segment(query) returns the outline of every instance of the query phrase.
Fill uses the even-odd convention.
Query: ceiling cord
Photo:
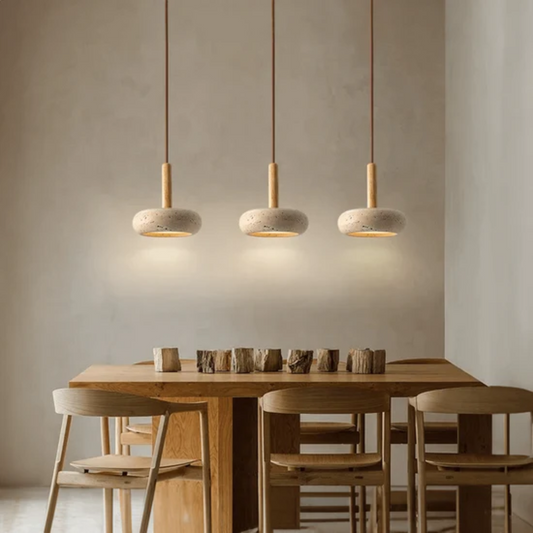
[[[169,33],[168,0],[165,0],[165,162],[169,164]]]
[[[374,0],[370,0],[370,162],[374,163]]]
[[[272,140],[272,163],[275,163],[276,159],[276,113],[275,109],[276,103],[276,47],[275,40],[276,36],[275,31],[275,0],[272,0],[271,5],[272,45],[271,54],[272,54],[271,89],[271,94],[272,102],[271,100]]]

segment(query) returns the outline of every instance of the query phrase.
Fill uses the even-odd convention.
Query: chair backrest
[[[320,387],[306,387],[304,388],[292,388],[268,393],[261,399],[264,412],[283,414],[330,414],[381,413],[390,412],[390,397],[384,393],[369,391],[355,391],[351,389]]]
[[[533,392],[525,389],[510,387],[491,386],[493,387],[465,387],[439,390],[423,393],[417,396],[415,400],[416,409],[421,412],[464,414],[484,414],[488,415],[505,414],[513,414],[533,412]]]
[[[449,360],[442,358],[412,358],[408,359],[390,361],[390,364],[409,364],[407,365],[414,364],[412,365],[421,364],[451,364]]]
[[[64,415],[106,417],[142,417],[161,416],[168,412],[177,412],[179,404],[174,404],[146,397],[94,389],[72,388],[73,389],[58,389],[53,392],[54,403],[56,412]]]

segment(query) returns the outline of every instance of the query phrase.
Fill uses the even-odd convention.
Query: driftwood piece
[[[352,352],[352,372],[358,374],[372,374],[373,368],[373,351],[369,349],[354,349]]]
[[[374,350],[373,355],[373,361],[372,374],[381,374],[385,373],[386,365],[386,350]]]
[[[214,355],[215,363],[215,372],[228,372],[231,370],[231,366],[232,350],[216,350]]]
[[[282,353],[281,349],[256,349],[254,354],[255,362],[255,371],[260,372],[276,372],[283,369],[283,362]]]
[[[155,372],[177,372],[181,370],[181,363],[179,357],[179,352],[178,348],[154,348],[153,351]]]
[[[353,349],[350,349],[347,357],[346,366],[346,371],[348,372],[352,372],[353,364]]]
[[[317,370],[320,372],[335,372],[338,370],[339,358],[339,350],[327,349],[317,349]]]
[[[215,351],[211,350],[197,350],[197,368],[198,372],[205,373],[215,373]]]
[[[294,374],[305,374],[309,373],[312,365],[313,357],[313,350],[289,350],[289,355],[287,361],[287,372]]]
[[[236,373],[249,373],[253,372],[254,368],[254,348],[233,348],[232,363],[232,371]]]

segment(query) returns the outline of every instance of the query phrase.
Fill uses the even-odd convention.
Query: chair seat
[[[300,425],[300,432],[305,435],[327,434],[343,432],[354,432],[356,429],[354,424],[341,422],[302,422]]]
[[[135,424],[129,425],[125,428],[129,431],[135,433],[147,435],[151,435],[152,433],[152,424],[148,423],[149,424]]]
[[[425,457],[428,464],[446,469],[447,468],[456,469],[460,468],[467,469],[498,469],[506,467],[513,468],[523,467],[533,463],[533,458],[525,455],[503,455],[494,454],[490,455],[476,454],[439,454],[427,453]]]
[[[452,421],[448,422],[425,422],[424,425],[426,432],[432,430],[441,432],[442,431],[448,431],[456,433],[458,428],[458,425],[456,421]],[[407,433],[408,429],[408,422],[392,422],[391,426],[391,430],[394,431],[403,432]]]
[[[79,470],[93,472],[122,473],[138,476],[144,476],[148,475],[152,461],[152,457],[118,455],[106,455],[74,461],[70,465]],[[197,459],[168,459],[162,458],[159,472],[167,472],[188,466],[198,461]]]
[[[374,466],[381,463],[381,458],[379,454],[372,453],[366,454],[271,454],[271,462],[276,465],[291,469],[328,470],[345,470],[355,468],[364,468]]]

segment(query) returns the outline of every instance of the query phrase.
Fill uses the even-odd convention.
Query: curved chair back
[[[489,415],[504,414],[513,414],[533,412],[533,392],[525,389],[510,387],[494,386],[490,387],[466,387],[438,390],[420,394],[415,398],[416,409],[421,412],[464,414],[485,414]]]
[[[58,389],[53,392],[54,403],[56,412],[64,415],[106,417],[142,417],[161,416],[168,412],[173,413],[177,406],[167,402],[140,396],[108,391],[93,389],[71,388],[73,389]]]
[[[328,387],[306,387],[304,388],[293,388],[267,393],[262,399],[263,410],[266,412],[282,414],[329,414],[384,413],[390,411],[390,398],[384,393],[369,391],[355,391],[351,389],[332,389]]]

